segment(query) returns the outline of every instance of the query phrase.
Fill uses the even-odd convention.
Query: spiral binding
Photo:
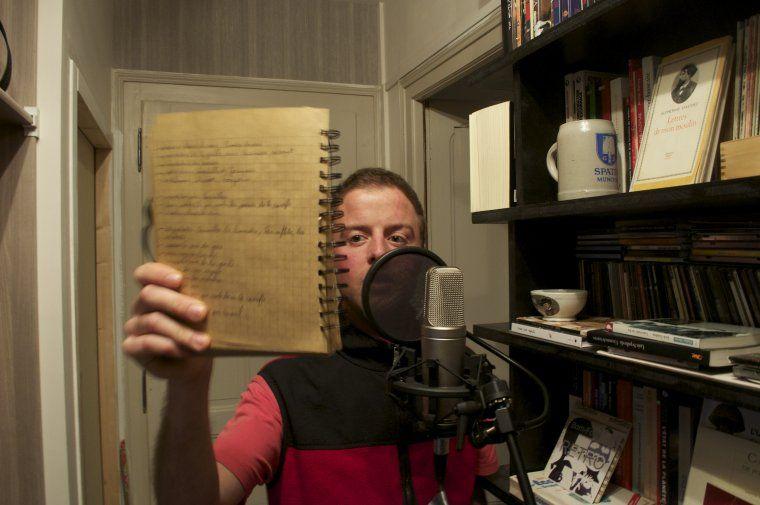
[[[319,288],[324,295],[319,298],[322,309],[320,313],[322,320],[322,330],[328,337],[334,334],[333,331],[343,327],[343,312],[339,306],[343,299],[340,295],[340,289],[347,287],[345,283],[337,283],[337,276],[348,272],[348,268],[339,268],[334,263],[347,260],[347,255],[334,253],[334,248],[347,245],[345,241],[333,239],[332,234],[339,233],[345,229],[345,224],[333,222],[342,217],[343,212],[334,208],[342,204],[342,199],[338,195],[340,188],[340,184],[330,184],[326,182],[319,185],[319,191],[325,196],[319,199],[319,205],[325,208],[319,213],[319,232],[323,237],[318,246],[322,252],[318,258],[322,266],[318,274],[324,279]],[[326,143],[321,144],[321,148],[327,155],[320,157],[320,163],[326,166],[319,174],[322,181],[336,181],[342,177],[342,173],[334,172],[331,168],[341,163],[341,157],[336,154],[339,150],[339,146],[332,142],[340,137],[340,131],[331,129],[320,132],[327,139]]]

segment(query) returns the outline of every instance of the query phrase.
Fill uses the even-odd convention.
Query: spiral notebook
[[[335,182],[341,176],[331,169],[340,161],[334,141],[340,133],[329,129],[329,110],[302,107],[217,110],[159,114],[147,138],[153,187],[151,232],[157,261],[169,264],[186,274],[182,292],[206,301],[210,312],[203,328],[211,337],[211,354],[266,353],[330,353],[340,348],[338,264],[344,257],[333,252],[344,243],[333,240],[333,232],[340,231]]]

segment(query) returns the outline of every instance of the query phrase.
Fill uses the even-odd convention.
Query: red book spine
[[[637,142],[638,146],[641,146],[645,125],[644,100],[643,78],[643,74],[641,66],[639,61],[637,68],[635,69],[636,91],[636,102],[637,124],[637,133],[638,137]]]
[[[640,61],[631,58],[628,62],[629,96],[630,133],[631,155],[631,174],[633,174],[635,167],[638,148],[638,137],[637,112],[637,95],[636,86],[637,88],[635,73],[637,66],[640,72]]]
[[[633,463],[632,443],[633,433],[631,433],[625,445],[623,450],[615,472],[615,478],[618,485],[627,489],[631,490],[633,485],[632,479]],[[633,388],[631,381],[623,379],[618,379],[616,386],[616,395],[617,417],[632,422],[633,420],[633,404],[632,400]]]
[[[583,394],[582,401],[583,405],[587,407],[592,408],[592,373],[588,370],[583,370]]]

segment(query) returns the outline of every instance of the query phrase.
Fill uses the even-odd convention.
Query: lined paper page
[[[325,238],[319,231],[320,170],[324,170],[319,157],[326,155],[319,147],[325,140],[320,131],[329,126],[329,110],[309,108],[266,108],[169,113],[157,116],[148,140],[153,182],[154,234],[157,260],[183,271],[187,279],[182,291],[206,302],[210,309],[206,329],[212,339],[211,350],[218,353],[231,352],[323,353],[331,351],[334,342],[326,338],[321,327],[319,242]]]

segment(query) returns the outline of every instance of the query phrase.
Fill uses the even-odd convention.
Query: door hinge
[[[142,171],[142,128],[138,128],[137,133],[137,169],[139,173]]]

